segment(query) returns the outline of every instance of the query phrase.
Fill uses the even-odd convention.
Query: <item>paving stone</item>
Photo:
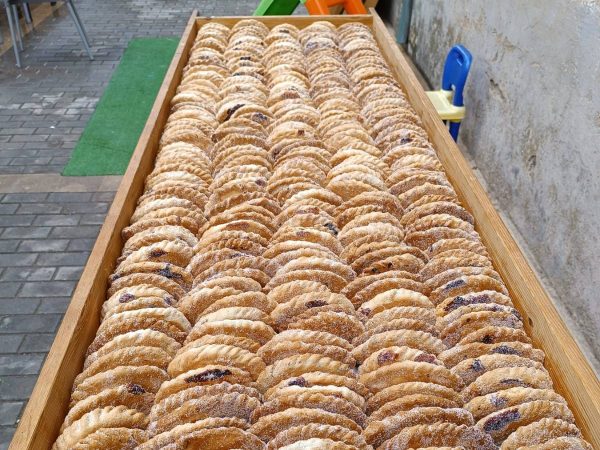
[[[10,193],[5,195],[3,199],[4,202],[15,203],[26,203],[30,202],[35,203],[43,202],[49,194],[47,193]]]
[[[70,241],[67,250],[70,251],[83,251],[90,252],[96,240],[94,239],[75,239]]]
[[[59,156],[55,156],[57,157],[52,157],[50,163],[48,164],[55,166],[63,166],[67,164],[70,159],[70,156],[65,157]]]
[[[25,240],[20,243],[19,247],[19,251],[30,252],[50,252],[61,251],[65,250],[69,244],[69,240],[65,239],[46,239],[40,240],[34,239],[36,240]]]
[[[63,238],[96,238],[98,234],[100,229],[100,225],[81,225],[77,226],[56,227],[49,233],[50,237]]]
[[[22,353],[24,354],[12,355],[0,355],[0,376],[13,375],[33,375],[38,374],[46,354],[34,353]]]
[[[45,334],[30,334],[25,336],[19,348],[19,351],[25,353],[47,353],[50,349],[55,337],[55,335],[51,333]],[[7,337],[14,335],[3,335]],[[13,336],[19,336],[18,334]]]
[[[19,208],[19,204],[3,203],[1,204],[0,205],[0,214],[13,214]]]
[[[54,267],[9,267],[5,269],[0,277],[0,280],[5,281],[50,281],[56,270]],[[8,242],[6,241],[0,241],[0,242]]]
[[[24,405],[24,402],[4,402],[0,404],[0,425],[5,426],[13,425],[16,423],[19,416]]]
[[[0,240],[0,253],[11,252],[15,252],[17,249],[20,243],[20,241],[16,240]]]
[[[38,152],[35,150],[28,150],[24,149],[25,143],[3,143],[2,154],[7,157],[24,156],[35,156]]]
[[[4,229],[1,238],[4,239],[10,239],[17,238],[21,239],[36,238],[46,238],[50,233],[52,229],[51,227],[8,227]]]
[[[88,192],[68,193],[60,192],[62,193],[50,193],[48,197],[48,201],[55,202],[65,203],[74,202],[85,202],[90,201],[93,194]]]
[[[113,201],[115,193],[113,192],[96,192],[98,193],[94,193],[92,197],[92,201],[103,201],[111,203]]]
[[[76,265],[83,266],[87,260],[89,255],[87,252],[57,252],[55,253],[47,253],[41,254],[36,262],[36,266],[74,266]],[[0,263],[2,256],[0,253]]]
[[[66,203],[63,208],[63,212],[66,214],[79,213],[91,213],[95,214],[102,213],[102,217],[104,217],[104,213],[108,210],[109,204],[105,202],[91,202],[79,203]]]
[[[0,340],[0,353],[4,354],[7,353],[16,353],[24,339],[24,335],[15,334],[13,335],[2,335],[2,338]]]
[[[26,203],[20,205],[18,211],[17,209],[17,214],[56,214],[61,213],[63,208],[61,204],[55,203]]]
[[[32,266],[38,257],[38,253],[0,253],[0,267],[26,266]],[[51,265],[50,263],[45,265]]]
[[[71,267],[62,267],[58,268],[54,277],[55,280],[79,280],[84,267],[76,266]]]
[[[36,216],[32,215],[0,215],[0,227],[23,226],[28,226],[32,224]]]
[[[7,450],[9,447],[10,442],[14,433],[16,429],[15,427],[0,427],[0,450]]]
[[[41,300],[37,298],[20,298],[17,300],[10,298],[2,298],[0,301],[0,315],[11,314],[30,314],[35,312],[41,302]]]
[[[40,165],[45,166],[49,164],[52,158],[50,157],[19,157],[12,159],[8,165],[15,166],[23,165],[26,166],[38,166]],[[38,172],[33,172],[36,173]]]
[[[0,129],[0,135],[28,135],[32,134],[35,130],[35,128],[3,128],[5,129]]]
[[[81,221],[79,222],[83,225],[97,224],[100,225],[104,222],[105,216],[105,214],[85,214],[81,216]]]
[[[51,215],[40,215],[35,218],[34,225],[45,226],[61,226],[76,225],[79,223],[80,217],[79,215],[61,215],[53,214]],[[28,216],[21,216],[24,217],[30,217]],[[1,224],[1,217],[0,222]]]
[[[36,311],[37,314],[42,314],[55,313],[62,314],[66,311],[71,300],[71,296],[67,297],[51,297],[42,299],[39,306]]]
[[[22,110],[8,109],[1,110],[0,108],[0,115],[10,116],[21,115],[30,115],[32,111]]]
[[[57,297],[70,296],[76,284],[72,281],[43,281],[41,282],[24,282],[18,296],[27,297]],[[6,283],[0,283],[0,289],[2,284],[8,284]]]
[[[48,139],[49,135],[45,134],[47,135],[13,135],[11,139],[11,142],[42,142]]]
[[[22,284],[18,282],[0,282],[0,298],[11,298],[16,296]]]
[[[27,375],[25,376],[4,376],[0,377],[0,400],[21,400],[28,399],[35,384],[38,375]]]
[[[62,316],[61,314],[24,314],[22,315],[9,315],[0,317],[0,334],[9,333],[54,333],[56,330]]]

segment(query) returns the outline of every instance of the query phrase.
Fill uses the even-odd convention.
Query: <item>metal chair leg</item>
[[[67,0],[66,3],[70,13],[73,19],[78,32],[79,32],[82,42],[90,60],[94,59],[89,45],[88,38],[82,23],[74,6],[72,0]]]
[[[22,5],[23,9],[24,17],[27,24],[31,24],[33,23],[30,6],[29,5],[28,3],[23,3]]]
[[[451,121],[449,127],[449,131],[451,135],[455,142],[457,141],[458,137],[459,130],[461,123],[462,122],[457,122]]]
[[[17,6],[16,5],[12,5],[11,9],[13,14],[15,27],[16,29],[17,40],[20,50],[22,51],[24,50],[23,43],[23,36],[21,28],[20,23]]]
[[[12,41],[13,43],[13,49],[15,54],[15,58],[17,67],[21,68],[21,63],[18,45],[16,27],[14,23],[13,12],[12,7],[5,1],[5,6],[7,14],[9,27]]]

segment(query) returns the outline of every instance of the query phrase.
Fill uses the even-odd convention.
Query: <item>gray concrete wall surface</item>
[[[467,115],[460,132],[460,146],[480,171],[492,197],[520,234],[526,250],[533,258],[564,317],[597,370],[600,371],[600,237],[600,34],[600,2],[595,0],[522,0],[485,1],[479,0],[415,0],[409,38],[408,52],[431,85],[439,88],[446,53],[453,44],[462,43],[473,53],[474,61],[465,92]],[[398,0],[386,8],[392,23],[397,23]]]

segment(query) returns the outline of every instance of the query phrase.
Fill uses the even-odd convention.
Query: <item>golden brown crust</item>
[[[356,432],[360,432],[361,428],[352,420],[342,415],[317,409],[290,408],[283,411],[261,418],[249,428],[251,432],[261,438],[265,442],[273,438],[279,433],[293,427],[315,423],[341,426]]]
[[[75,378],[71,406],[56,448],[222,449],[305,448],[350,449],[387,448],[491,449],[504,441],[503,448],[586,448],[563,398],[554,392],[540,350],[533,348],[505,287],[475,229],[473,216],[462,206],[413,108],[386,64],[368,27],[358,22],[337,27],[319,20],[302,30],[284,23],[270,29],[257,20],[239,20],[232,29],[210,22],[199,29],[167,120],[154,166],[123,236],[125,244],[112,276],[97,335],[89,348],[83,372]]]
[[[525,447],[525,448],[539,445],[552,439],[563,437],[570,437],[581,438],[581,433],[575,425],[569,422],[560,419],[550,418],[545,418],[521,427],[511,434],[502,444],[501,450],[515,450]]]
[[[291,427],[279,433],[272,439],[268,443],[267,449],[272,450],[280,448],[301,441],[312,438],[317,438],[328,439],[348,445],[361,450],[367,450],[369,447],[363,437],[357,432],[338,425],[330,425],[311,423],[307,425]]]

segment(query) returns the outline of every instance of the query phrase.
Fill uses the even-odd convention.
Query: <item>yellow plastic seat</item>
[[[453,91],[440,89],[436,91],[428,91],[426,92],[430,100],[433,104],[441,119],[451,121],[461,121],[465,116],[465,106],[456,106],[452,104]]]

